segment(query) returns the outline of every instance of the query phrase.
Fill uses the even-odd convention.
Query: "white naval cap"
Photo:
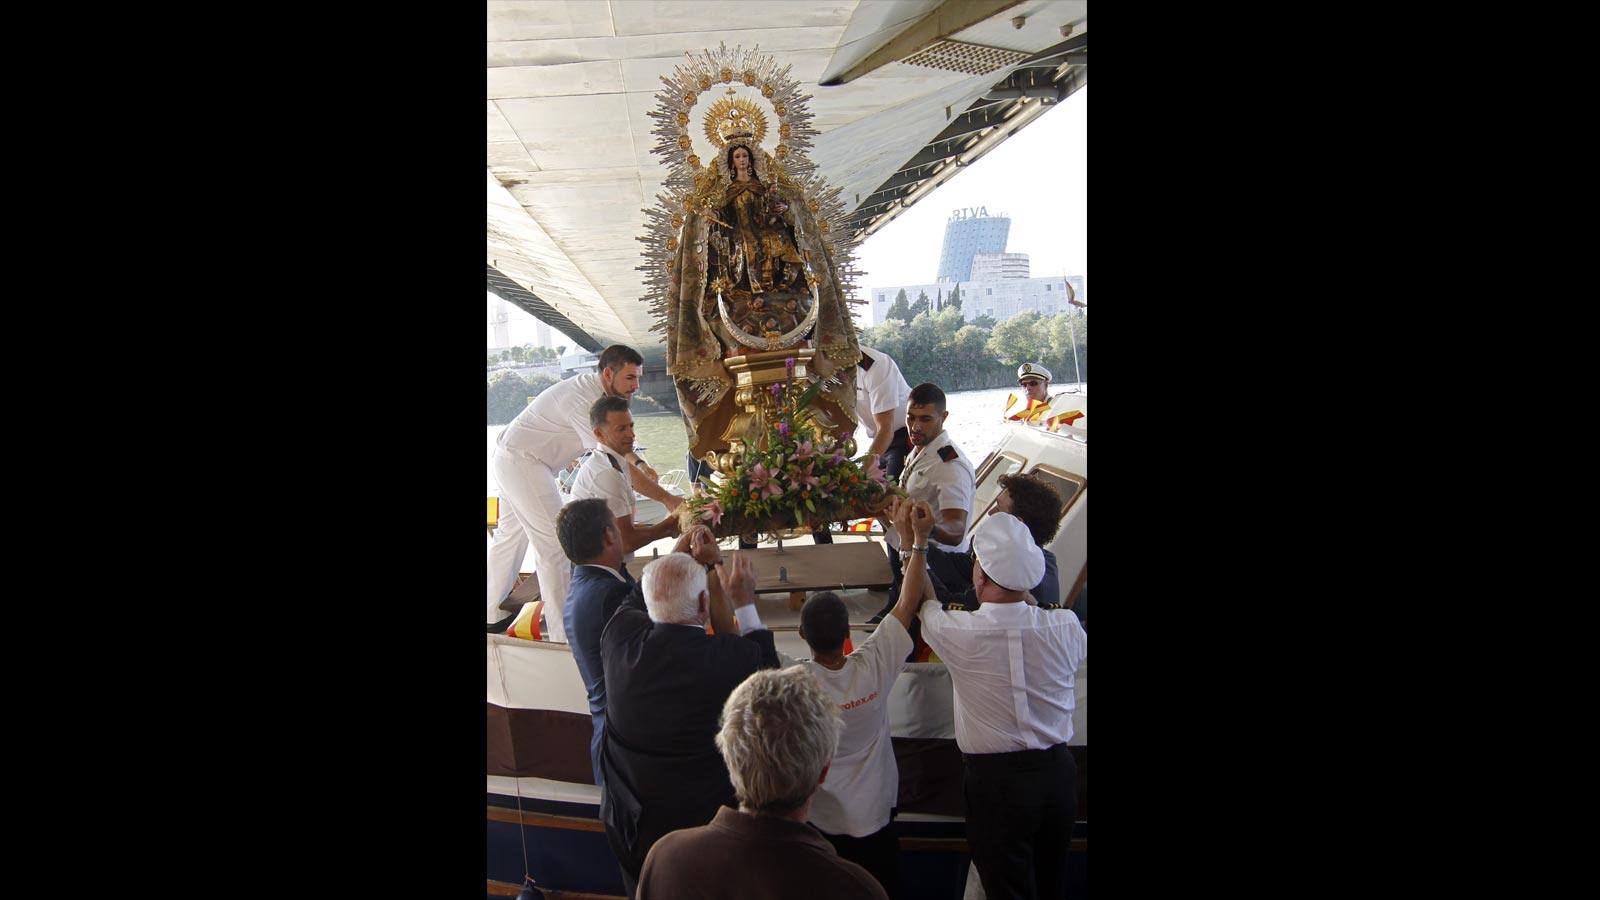
[[[1021,520],[1011,514],[996,512],[983,520],[973,533],[972,546],[981,567],[990,580],[1008,590],[1027,591],[1038,585],[1045,572],[1045,562],[1042,551],[1035,545],[1031,532]]]
[[[1019,383],[1026,378],[1041,378],[1047,383],[1052,381],[1052,376],[1050,371],[1041,365],[1034,363],[1024,363],[1017,369],[1017,376]]]

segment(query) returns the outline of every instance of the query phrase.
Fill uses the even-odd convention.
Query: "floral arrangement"
[[[776,412],[766,434],[765,449],[748,448],[734,473],[716,482],[703,475],[679,510],[680,522],[685,530],[695,524],[707,524],[718,537],[767,533],[875,514],[902,490],[887,482],[877,465],[867,465],[868,457],[850,458],[853,442],[820,432],[809,407],[823,386],[819,380],[801,390],[794,380],[795,359],[785,359],[786,379],[770,387]]]

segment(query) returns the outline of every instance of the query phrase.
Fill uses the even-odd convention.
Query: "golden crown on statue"
[[[749,99],[735,96],[726,96],[712,104],[705,117],[705,132],[708,139],[720,149],[730,141],[750,141],[759,144],[768,130],[766,117],[758,105]]]

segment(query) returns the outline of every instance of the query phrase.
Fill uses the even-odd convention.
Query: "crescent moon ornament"
[[[805,319],[794,329],[776,338],[771,339],[751,334],[740,328],[727,309],[724,296],[718,291],[717,298],[718,312],[729,331],[741,345],[752,347],[759,347],[768,351],[790,348],[799,342],[817,322],[820,302],[816,285],[813,280],[811,287],[813,302]]]

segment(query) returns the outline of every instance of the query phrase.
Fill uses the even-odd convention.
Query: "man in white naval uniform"
[[[975,494],[974,467],[943,427],[948,416],[945,393],[935,384],[923,383],[912,389],[908,398],[907,425],[912,451],[898,482],[912,500],[926,501],[935,514],[935,523],[929,537],[927,562],[932,573],[954,591],[964,588],[970,576],[960,571],[966,565],[967,531]],[[881,518],[890,550],[891,568],[894,576],[888,603],[871,621],[877,622],[892,609],[901,587],[901,563],[909,548],[902,548],[894,525]]]
[[[570,493],[572,500],[596,498],[605,500],[621,535],[623,553],[628,553],[661,538],[678,534],[678,520],[672,513],[681,502],[681,497],[668,505],[668,516],[654,526],[642,527],[634,523],[637,507],[631,472],[633,466],[625,460],[634,443],[633,419],[626,398],[607,395],[596,400],[590,408],[589,417],[597,443],[594,450],[585,460],[572,482]]]
[[[622,345],[612,345],[601,352],[596,372],[576,375],[544,390],[499,435],[493,465],[501,499],[499,525],[488,555],[487,622],[497,627],[504,619],[498,606],[509,594],[531,542],[542,600],[546,603],[549,640],[566,642],[561,612],[572,565],[562,552],[556,533],[555,520],[563,502],[555,474],[596,442],[589,420],[590,405],[603,394],[629,398],[638,388],[643,359],[637,351]]]
[[[903,469],[906,455],[910,452],[906,422],[907,403],[910,389],[895,361],[883,352],[863,346],[858,364],[856,412],[870,442],[867,452],[873,456],[874,462],[884,468],[889,478],[897,481]]]
[[[1052,376],[1050,370],[1040,364],[1028,362],[1019,366],[1017,373],[1019,386],[1024,389],[1025,399],[1048,403],[1050,407],[1050,415],[1059,415],[1072,409],[1072,401],[1063,399],[1071,396],[1073,391],[1062,391],[1053,395],[1049,394]],[[1044,418],[1033,419],[1031,424],[1044,424]]]

